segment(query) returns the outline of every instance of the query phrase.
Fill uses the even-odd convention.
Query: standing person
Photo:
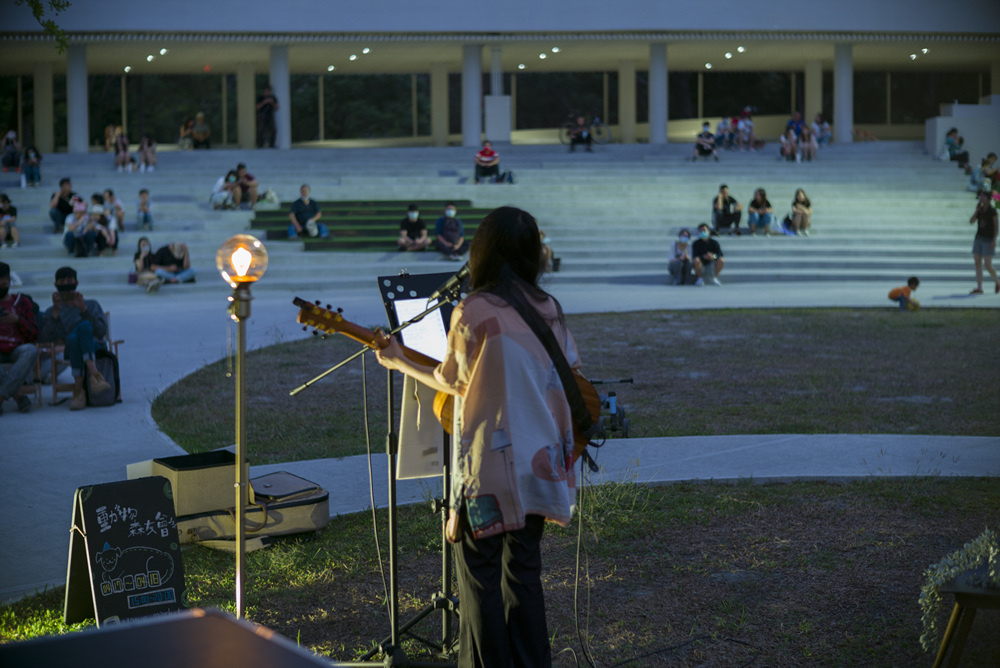
[[[51,196],[49,206],[49,215],[54,227],[54,233],[62,233],[67,218],[73,214],[74,208],[74,200],[80,199],[78,195],[72,189],[71,179],[67,178],[62,178],[59,183],[60,190]]]
[[[898,303],[900,311],[905,310],[917,310],[920,306],[919,302],[912,298],[912,294],[919,286],[920,282],[918,277],[913,276],[909,278],[906,285],[894,288],[888,294],[889,299]]]
[[[153,227],[152,204],[149,197],[149,190],[144,188],[139,191],[138,213],[137,226],[139,230],[147,229],[152,231]]]
[[[257,143],[258,147],[264,147],[268,142],[271,148],[275,148],[276,136],[276,127],[274,115],[278,107],[278,102],[272,91],[271,86],[265,86],[264,93],[258,99],[256,106],[257,113],[258,131]]]
[[[458,666],[551,666],[551,655],[545,613],[540,544],[546,519],[566,527],[571,519],[575,496],[573,417],[564,389],[552,380],[559,377],[547,349],[526,322],[536,322],[541,329],[550,330],[571,368],[581,367],[574,341],[567,328],[558,301],[539,287],[541,243],[536,221],[528,212],[504,206],[485,216],[472,243],[469,267],[472,293],[453,310],[445,358],[437,367],[418,365],[407,358],[394,337],[376,355],[382,365],[405,373],[432,388],[458,397],[459,430],[453,460],[458,462],[451,482],[453,506],[449,511],[449,537],[455,540],[459,595],[462,604]]]
[[[107,336],[107,324],[104,311],[96,300],[86,300],[82,294],[76,291],[78,286],[77,275],[74,269],[68,266],[59,268],[55,274],[56,291],[52,295],[52,304],[43,314],[38,339],[44,342],[65,341],[65,356],[70,362],[75,385],[69,410],[80,410],[86,407],[86,397],[83,385],[85,368],[88,378],[88,386],[91,394],[97,394],[108,390],[110,386],[97,369],[94,360],[96,341]]]
[[[140,166],[140,172],[154,171],[158,161],[156,153],[157,143],[148,133],[143,133],[139,146]]]
[[[177,242],[162,247],[156,251],[151,260],[150,267],[159,279],[164,283],[172,284],[194,282],[196,273],[192,267],[189,253],[186,244]]]
[[[289,214],[290,222],[288,229],[288,237],[293,239],[306,234],[310,237],[318,237],[326,238],[330,236],[326,226],[318,222],[322,215],[319,203],[310,197],[310,186],[305,184],[300,187],[300,198],[293,203]]]
[[[17,228],[17,208],[13,206],[8,196],[4,193],[0,193],[0,248],[4,247],[9,242],[11,248],[19,248],[19,232]]]
[[[450,259],[456,261],[461,259],[461,255],[468,251],[469,245],[465,238],[463,222],[457,216],[457,209],[454,203],[448,202],[445,207],[444,216],[438,218],[435,227],[436,246],[439,251]]]
[[[722,285],[717,276],[721,273],[725,263],[721,247],[716,239],[710,237],[709,227],[705,222],[698,225],[698,239],[693,243],[691,252],[693,260],[693,265],[697,278],[695,285],[700,286],[704,285],[706,275],[713,284],[718,286]]]
[[[38,350],[34,343],[37,339],[38,331],[32,300],[26,295],[10,292],[10,266],[0,261],[0,363],[12,363],[12,367],[7,372],[0,366],[0,416],[3,412],[3,402],[9,398],[13,398],[33,373]],[[19,411],[25,413],[31,410],[31,400],[22,394],[15,399]]]
[[[671,278],[671,284],[676,285],[682,285],[687,283],[692,271],[692,252],[690,242],[691,236],[688,229],[682,228],[677,239],[672,243],[671,254],[671,259],[669,263],[669,271]]]
[[[796,234],[800,234],[805,236],[809,236],[809,229],[811,222],[811,212],[812,214],[811,202],[804,192],[801,188],[796,190],[791,206],[792,210],[792,226]]]
[[[729,234],[741,235],[739,228],[743,205],[730,195],[726,184],[721,184],[719,191],[714,200],[712,213],[714,230],[718,233],[732,226],[732,230]]]
[[[769,237],[771,233],[770,231],[773,220],[773,208],[767,199],[766,192],[763,188],[758,188],[755,192],[752,201],[748,206],[749,214],[748,223],[752,235],[756,236],[757,230],[763,229]]]
[[[193,149],[210,149],[210,142],[211,130],[209,125],[207,124],[204,112],[199,111],[196,115],[194,125],[191,129],[191,136],[193,144]]]
[[[970,224],[977,224],[977,230],[973,245],[973,253],[976,276],[976,287],[970,294],[982,294],[983,265],[994,280],[995,286],[994,293],[1000,293],[1000,280],[992,264],[992,260],[995,254],[998,231],[998,212],[991,204],[990,192],[982,188],[978,193],[978,200],[976,209],[970,220]]]
[[[475,170],[475,183],[479,184],[484,177],[492,176],[495,182],[499,182],[500,178],[499,165],[499,154],[493,150],[490,140],[485,140],[482,145],[482,149],[474,156]]]
[[[400,235],[397,241],[399,251],[424,251],[430,243],[426,225],[420,217],[418,204],[409,204],[406,217],[400,221]]]

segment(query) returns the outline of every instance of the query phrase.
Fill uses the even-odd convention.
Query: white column
[[[476,147],[480,145],[482,134],[482,46],[478,44],[463,45],[462,98],[462,138],[463,146]]]
[[[225,145],[228,144],[228,102],[227,79],[227,75],[223,74],[220,76],[221,82],[221,98],[222,122],[221,145]]]
[[[270,50],[270,71],[269,75],[271,88],[278,101],[278,108],[275,112],[276,136],[275,144],[278,149],[291,149],[291,110],[289,60],[289,47],[285,45],[271,45]]]
[[[620,61],[618,71],[618,114],[620,143],[635,143],[636,139],[636,65],[635,61]]]
[[[811,124],[816,115],[822,112],[822,84],[823,74],[821,61],[817,60],[810,60],[805,63],[804,80],[804,102],[805,106],[803,122]]]
[[[67,78],[66,82],[67,90],[67,148],[69,153],[87,153],[89,149],[89,121],[86,49],[86,45],[80,44],[70,44],[67,50]]]
[[[501,45],[494,45],[490,47],[490,94],[495,96],[504,95],[503,82],[502,49]]]
[[[449,129],[449,75],[446,63],[437,62],[431,65],[430,83],[431,113],[431,131],[433,145],[441,147],[448,145]]]
[[[485,120],[485,138],[490,140],[495,144],[508,144],[511,140],[512,123],[511,116],[512,101],[510,96],[504,95],[502,56],[502,47],[494,44],[490,49],[490,94],[484,98],[485,108],[484,112]]]
[[[648,105],[649,127],[649,143],[653,145],[667,144],[668,99],[667,44],[662,42],[650,44],[649,89]]]
[[[833,122],[834,138],[836,142],[849,143],[853,142],[853,77],[852,44],[837,44],[835,48],[834,69],[834,115]]]
[[[34,68],[33,87],[34,137],[35,145],[42,154],[52,153],[55,149],[54,143],[53,84],[53,66],[51,62],[36,62]]]
[[[237,137],[239,149],[250,149],[256,146],[255,81],[255,72],[253,63],[242,62],[237,65]]]

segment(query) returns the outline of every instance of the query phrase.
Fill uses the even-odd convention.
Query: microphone
[[[438,300],[444,298],[453,299],[463,283],[467,280],[470,275],[470,270],[467,262],[458,272],[446,281],[436,290],[429,296],[428,301]]]

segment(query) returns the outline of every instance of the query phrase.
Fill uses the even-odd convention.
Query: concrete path
[[[150,404],[159,392],[187,374],[225,355],[228,289],[220,280],[218,290],[183,293],[165,288],[156,299],[140,293],[101,300],[104,308],[112,311],[114,336],[126,340],[120,351],[124,403],[116,407],[69,412],[67,403],[57,406],[46,405],[22,416],[8,403],[0,420],[0,468],[6,480],[0,488],[0,507],[5,508],[0,525],[0,600],[7,601],[65,581],[72,499],[76,487],[124,479],[126,464],[182,452],[150,419]],[[693,479],[740,480],[838,479],[873,476],[945,475],[1000,475],[1000,438],[848,435],[775,435],[613,440],[599,451],[600,479],[660,482]],[[612,290],[593,286],[560,286],[556,293],[569,313],[670,308],[809,306],[886,306],[872,296],[870,283],[830,285],[820,296],[811,285],[742,286],[690,289],[638,286]],[[252,476],[283,469],[315,481],[331,492],[331,514],[355,512],[370,507],[366,456],[252,467]],[[248,329],[249,346],[256,347],[304,336],[296,322],[291,292],[260,288],[256,293]],[[345,291],[335,295],[303,295],[334,300],[355,320],[368,323],[385,320],[374,286],[369,290]],[[386,465],[381,436],[376,434],[372,465],[377,505],[386,504]],[[402,503],[423,501],[438,482],[433,480],[400,483],[399,492]],[[969,300],[942,287],[939,294],[922,295],[926,302],[965,307]],[[83,293],[101,299],[101,295],[79,286]]]

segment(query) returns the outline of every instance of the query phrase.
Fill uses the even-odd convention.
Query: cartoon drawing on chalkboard
[[[122,549],[105,542],[102,551],[95,554],[95,563],[101,567],[101,593],[105,596],[130,591],[141,590],[151,587],[158,587],[172,576],[174,568],[174,560],[170,554],[153,548],[143,547],[133,547]]]

